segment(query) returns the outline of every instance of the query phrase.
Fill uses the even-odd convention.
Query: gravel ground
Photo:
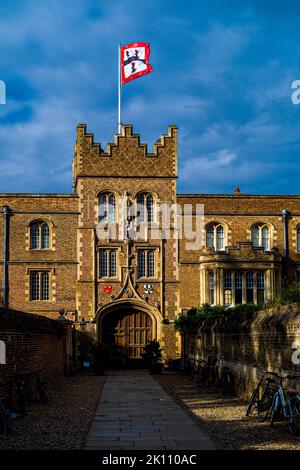
[[[80,449],[83,445],[103,388],[105,377],[86,375],[70,377],[63,378],[54,385],[48,385],[48,389],[50,400],[47,405],[35,404],[28,408],[24,417],[13,422],[11,431],[5,438],[0,440],[0,450],[9,449],[28,450],[32,449],[36,450],[57,449],[63,450],[68,449]]]
[[[245,412],[247,403],[236,398],[223,397],[215,393],[210,394],[205,393],[187,377],[180,374],[166,372],[159,376],[154,376],[159,384],[183,406],[200,425],[202,430],[212,441],[218,449],[237,449],[244,450],[248,449],[263,450],[300,450],[300,439],[287,433],[286,423],[276,422],[273,429],[268,423],[260,423],[253,417],[245,417]]]

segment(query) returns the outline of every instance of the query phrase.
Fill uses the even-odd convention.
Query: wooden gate
[[[120,355],[131,362],[141,362],[143,349],[147,342],[152,339],[152,322],[150,317],[147,313],[135,311],[121,311],[109,313],[104,317],[102,324],[102,341],[110,345],[115,353]]]

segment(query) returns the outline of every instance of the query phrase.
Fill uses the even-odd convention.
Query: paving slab
[[[197,450],[213,449],[212,443],[203,433],[200,427],[173,398],[166,393],[147,371],[113,371],[107,376],[102,395],[88,434],[85,445],[85,449],[102,450],[125,449],[180,450],[192,449]]]

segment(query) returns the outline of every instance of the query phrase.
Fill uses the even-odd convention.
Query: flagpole
[[[121,134],[121,43],[119,43],[118,48],[118,133]]]

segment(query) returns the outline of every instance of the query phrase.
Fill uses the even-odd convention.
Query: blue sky
[[[179,169],[178,192],[197,193],[231,193],[237,184],[245,193],[299,193],[300,157],[300,106],[293,105],[291,99],[291,83],[300,78],[300,11],[298,1],[255,0],[243,1],[225,0],[195,1],[160,0],[144,1],[63,0],[0,0],[0,79],[7,83],[7,105],[0,105],[0,192],[72,192],[71,164],[77,123],[85,122],[103,148],[111,137],[117,121],[117,42],[147,41],[151,43],[151,63],[155,72],[123,86],[123,121],[131,123],[152,152],[154,141],[172,124],[179,126]]]

